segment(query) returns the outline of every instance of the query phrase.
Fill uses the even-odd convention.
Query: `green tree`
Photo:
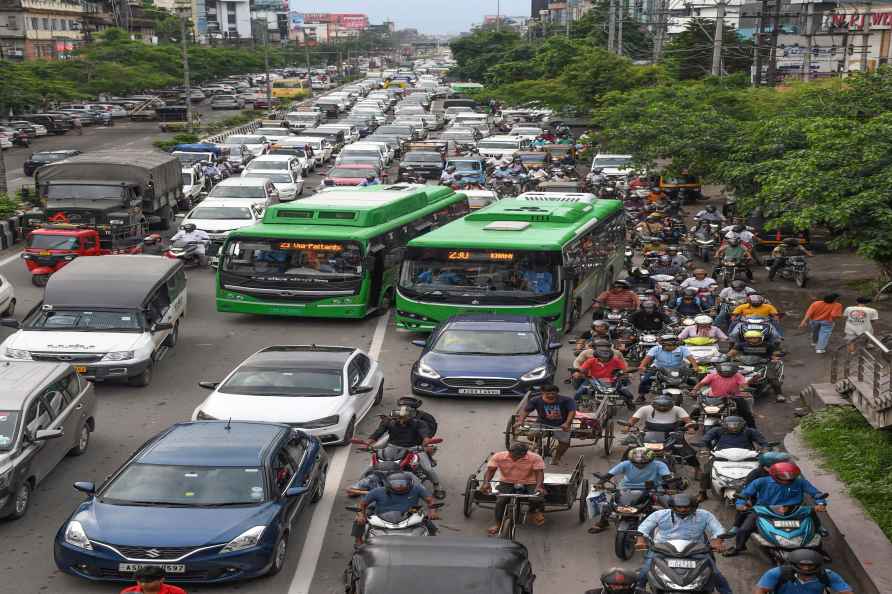
[[[683,32],[673,38],[667,46],[664,53],[667,69],[674,78],[681,80],[698,79],[709,75],[711,71],[713,52],[713,42],[716,23],[712,20],[696,18],[688,22]],[[739,72],[749,72],[752,64],[753,44],[740,37],[734,27],[726,24],[723,27],[723,37],[722,62],[724,72],[731,74]]]
[[[506,54],[524,42],[516,32],[505,30],[499,32],[484,30],[452,40],[450,48],[457,63],[456,67],[451,74],[458,79],[480,82],[484,82],[487,70],[503,61]]]

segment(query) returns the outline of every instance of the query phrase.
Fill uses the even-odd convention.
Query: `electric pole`
[[[716,17],[715,30],[713,44],[713,50],[711,74],[718,77],[722,76],[722,49],[724,33],[724,22],[726,4],[724,0],[717,0],[716,9],[717,10]]]
[[[780,31],[781,0],[775,0],[774,9],[772,19],[771,42],[768,69],[766,76],[766,81],[768,85],[774,87],[777,83],[777,62],[778,38]]]
[[[868,62],[870,47],[870,38],[872,15],[871,1],[866,3],[867,8],[867,12],[864,14],[862,30],[862,51],[860,59],[860,65],[859,69],[861,73],[866,73],[868,70]]]
[[[616,8],[617,0],[609,0],[608,19],[608,51],[612,53],[615,49],[616,16]]]
[[[500,33],[501,27],[501,19],[500,4],[500,0],[497,0],[497,5],[496,26],[496,31]]]
[[[180,16],[180,27],[182,54],[183,60],[185,93],[186,97],[187,121],[188,131],[193,132],[193,121],[190,73],[188,57],[188,53],[186,36],[185,17]]]
[[[666,8],[666,0],[656,0],[655,4],[656,8],[656,15],[655,36],[653,48],[653,62],[654,64],[658,63],[661,59],[665,28]]]
[[[264,31],[263,35],[264,49],[264,59],[266,86],[267,105],[269,110],[273,109],[272,103],[270,74],[269,63],[269,25],[268,20],[265,16],[263,20]]]
[[[760,86],[762,82],[763,43],[765,28],[765,23],[768,10],[768,0],[761,0],[761,5],[756,36],[754,73],[753,82],[754,86]]]
[[[617,34],[616,36],[617,40],[617,49],[616,53],[619,55],[623,55],[623,22],[625,14],[625,4],[626,0],[620,0],[618,3]]]
[[[806,10],[805,34],[806,40],[806,51],[803,57],[803,66],[802,81],[809,81],[811,78],[811,64],[812,54],[814,47],[814,3],[808,2]]]

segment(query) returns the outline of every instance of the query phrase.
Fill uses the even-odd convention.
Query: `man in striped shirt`
[[[637,295],[629,289],[629,284],[624,280],[615,280],[611,288],[601,293],[596,299],[594,306],[595,310],[594,317],[602,317],[604,311],[617,310],[624,310],[633,312],[639,308],[640,301]]]

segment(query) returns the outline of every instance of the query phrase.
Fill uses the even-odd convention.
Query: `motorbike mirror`
[[[445,503],[439,502],[437,503],[432,504],[428,507],[431,509],[437,509],[441,508],[445,506]]]
[[[422,339],[417,339],[411,341],[413,345],[424,348],[426,345],[426,340]],[[0,321],[0,324],[2,324],[2,321]]]
[[[720,540],[730,540],[735,538],[735,534],[730,532],[728,532],[717,535],[714,537]]]
[[[548,349],[551,350],[556,350],[561,348],[563,344],[557,341],[553,341],[548,344]]]
[[[773,441],[775,442],[768,442],[767,445],[769,447],[775,447],[779,445],[780,445],[781,442],[777,441]]]
[[[151,332],[154,333],[167,330],[173,330],[174,325],[170,323],[154,323],[151,328]]]
[[[296,487],[291,487],[285,490],[285,497],[296,497],[304,494],[308,492],[309,488],[306,486],[294,486]]]

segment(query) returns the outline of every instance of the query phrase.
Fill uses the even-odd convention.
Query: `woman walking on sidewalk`
[[[803,328],[808,324],[811,330],[812,338],[811,342],[817,355],[825,353],[833,328],[834,322],[843,315],[842,304],[837,302],[838,294],[832,293],[824,296],[822,300],[814,301],[806,311],[799,328]]]

